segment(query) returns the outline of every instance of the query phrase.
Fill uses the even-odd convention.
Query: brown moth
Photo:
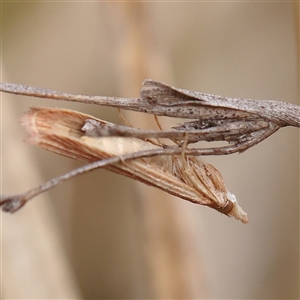
[[[93,131],[100,125],[105,125],[110,123],[79,112],[64,109],[48,108],[33,108],[22,117],[21,121],[28,134],[28,141],[50,151],[69,157],[89,163],[87,168],[83,167],[50,181],[25,193],[2,199],[3,210],[13,212],[24,205],[29,200],[60,182],[78,174],[99,167],[104,167],[112,171],[129,177],[159,188],[171,194],[194,203],[210,207],[228,216],[236,218],[244,223],[248,222],[247,215],[239,206],[234,195],[227,189],[220,173],[216,168],[199,158],[182,154],[176,155],[156,155],[164,150],[163,147],[138,138],[110,137],[102,137],[94,136]],[[133,153],[138,154],[132,159]],[[127,157],[131,160],[126,161]]]

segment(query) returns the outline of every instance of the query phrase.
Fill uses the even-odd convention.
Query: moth
[[[148,79],[144,81],[139,98],[127,98],[77,95],[15,84],[7,83],[0,83],[1,91],[15,94],[109,106],[152,114],[156,116],[191,119],[192,120],[175,126],[170,130],[146,130],[117,125],[77,112],[60,109],[32,109],[21,119],[29,134],[29,140],[51,151],[88,162],[85,166],[49,181],[23,194],[7,197],[1,196],[1,203],[3,211],[14,212],[36,195],[73,176],[93,169],[102,167],[160,188],[172,194],[192,202],[208,206],[244,222],[248,222],[247,215],[238,205],[234,195],[228,191],[219,171],[199,158],[200,155],[223,155],[244,151],[262,141],[282,127],[287,126],[300,127],[300,107],[289,103],[270,100],[256,100],[224,97],[176,88],[160,82]],[[227,146],[206,148],[189,147],[200,141],[227,141]],[[166,138],[172,141],[172,145],[160,143],[159,138]]]

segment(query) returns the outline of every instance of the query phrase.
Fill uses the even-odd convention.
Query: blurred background
[[[79,176],[34,199],[17,213],[12,215],[1,213],[1,299],[143,299],[147,298],[240,299],[299,299],[299,128],[284,128],[260,144],[244,153],[221,157],[204,157],[222,172],[227,186],[236,196],[240,204],[248,214],[250,223],[245,225],[208,208],[196,205],[105,170],[99,170]],[[298,89],[299,5],[291,2],[114,2],[1,2],[1,81],[25,84],[73,93],[133,97],[138,97],[142,81],[146,78],[157,79],[181,88],[233,97],[279,100],[299,104]],[[112,122],[121,123],[116,109],[16,96],[1,93],[1,194],[13,194],[21,192],[83,164],[59,156],[23,142],[26,134],[19,124],[19,117],[32,106],[63,107],[81,111]],[[142,128],[156,128],[152,117],[141,113],[124,112],[125,117],[135,126]],[[162,126],[167,129],[174,121],[161,117]]]

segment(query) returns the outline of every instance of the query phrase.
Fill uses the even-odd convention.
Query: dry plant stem
[[[177,118],[188,118],[197,120],[176,126],[173,131],[143,131],[123,126],[102,130],[98,136],[108,135],[131,136],[143,138],[151,138],[166,137],[181,145],[185,136],[185,132],[189,132],[188,143],[193,143],[199,141],[226,141],[232,144],[227,147],[214,148],[210,152],[199,150],[189,150],[186,154],[199,155],[221,155],[244,151],[262,141],[275,132],[281,127],[290,126],[300,127],[300,107],[289,103],[270,100],[258,100],[223,97],[215,95],[207,94],[176,88],[163,83],[151,80],[145,80],[141,92],[141,98],[126,98],[77,95],[9,83],[0,83],[0,90],[5,92],[57,100],[73,101],[115,107],[154,114],[156,116],[167,116]]]
[[[94,169],[106,167],[110,165],[119,163],[128,160],[138,158],[151,156],[155,155],[160,151],[154,151],[155,153],[150,153],[153,151],[144,151],[129,154],[121,156],[117,156],[102,160],[91,163],[73,170],[65,174],[58,177],[52,179],[42,184],[37,187],[31,189],[26,192],[17,195],[9,196],[1,196],[0,201],[0,205],[2,206],[2,210],[8,212],[12,213],[20,209],[28,201],[38,195],[50,189],[60,183],[73,177],[86,172],[94,170]]]
[[[260,100],[236,98],[224,97],[216,95],[197,92],[176,88],[160,82],[147,79],[143,83],[143,87],[141,91],[141,98],[126,98],[99,96],[78,95],[66,93],[45,89],[10,83],[0,83],[0,91],[16,94],[58,100],[63,100],[114,107],[153,114],[159,116],[167,116],[177,118],[183,118],[207,120],[222,119],[230,119],[234,120],[252,118],[254,116],[277,123],[281,126],[291,126],[300,127],[300,107],[289,103],[270,100]]]

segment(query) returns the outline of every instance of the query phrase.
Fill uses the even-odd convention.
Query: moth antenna
[[[133,126],[124,116],[120,108],[117,108],[118,112],[118,114],[119,118],[123,121],[126,126],[133,128]]]
[[[154,117],[157,127],[162,131],[163,131],[162,127],[158,119],[158,116],[156,115],[154,115]]]

